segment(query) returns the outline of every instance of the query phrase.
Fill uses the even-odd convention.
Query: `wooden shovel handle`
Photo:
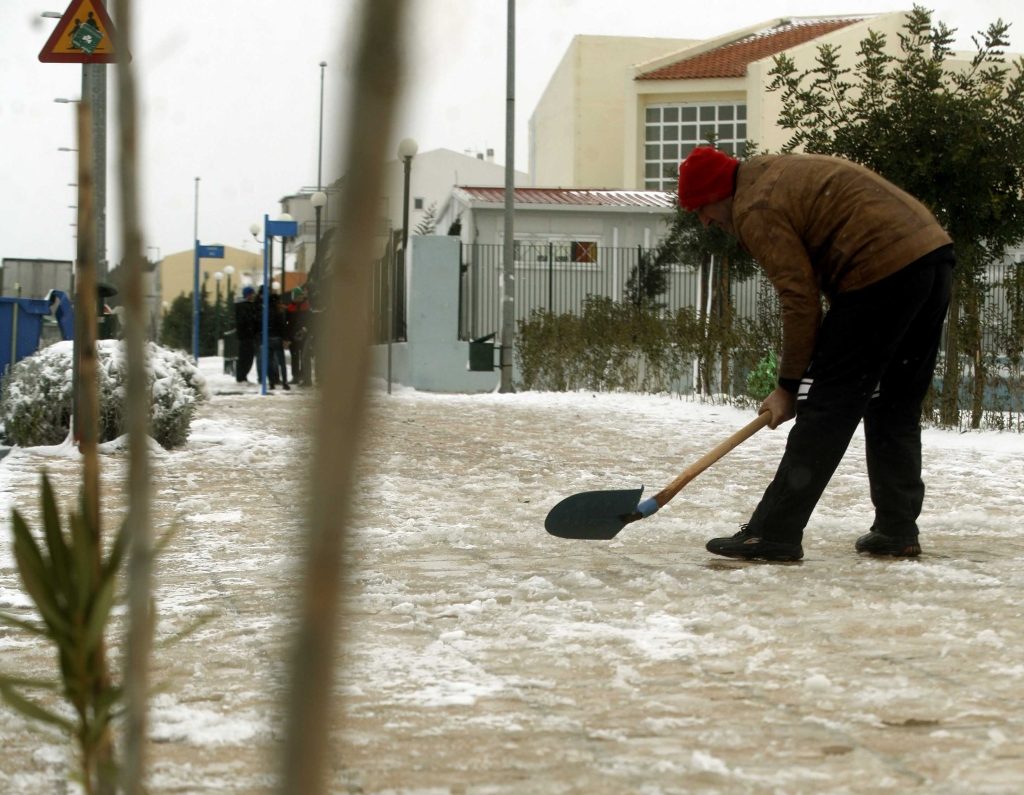
[[[660,492],[653,497],[659,508],[663,507],[687,484],[705,470],[741,443],[753,435],[768,424],[771,419],[771,413],[766,411],[758,415],[758,417],[720,443],[689,467],[670,483]]]

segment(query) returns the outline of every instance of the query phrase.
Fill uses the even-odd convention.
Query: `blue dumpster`
[[[38,348],[41,335],[43,317],[50,314],[50,302],[45,299],[6,297],[0,297],[0,373],[6,372],[10,365],[34,353]]]

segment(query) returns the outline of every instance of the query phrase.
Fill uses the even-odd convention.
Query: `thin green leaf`
[[[178,534],[183,526],[179,523],[175,523],[172,527],[167,530],[164,534],[157,539],[154,545],[154,557],[160,555],[170,544]]]
[[[7,613],[0,612],[0,622],[12,626],[16,627],[41,637],[51,637],[51,634],[45,626],[40,626],[39,624],[21,619]]]
[[[121,524],[115,538],[103,570],[103,576],[106,577],[116,575],[120,568],[128,543],[127,520]]]
[[[55,583],[66,600],[71,600],[73,573],[70,566],[70,556],[63,533],[56,499],[49,479],[44,472],[42,477],[41,496],[43,519],[43,525]]]
[[[76,592],[79,605],[86,605],[91,592],[95,559],[94,554],[94,546],[87,520],[82,514],[73,513],[70,518],[72,541],[71,551],[76,575]]]
[[[157,641],[156,646],[161,649],[165,649],[190,637],[217,618],[219,614],[215,613],[208,613],[201,616],[191,623],[179,632],[173,635]]]
[[[93,706],[93,712],[89,734],[89,741],[94,742],[100,738],[111,722],[113,715],[113,709],[122,696],[119,688],[109,687],[96,696]]]
[[[0,688],[5,687],[22,687],[42,689],[57,692],[61,687],[61,683],[51,680],[47,680],[24,677],[12,677],[0,674]]]
[[[116,586],[116,577],[108,576],[103,579],[89,612],[84,639],[84,648],[87,654],[91,654],[96,648],[103,635],[114,599]]]
[[[15,546],[21,544],[24,548],[26,559],[35,571],[42,575],[41,583],[46,581],[46,569],[41,550],[21,514],[15,508],[12,512],[12,529],[14,536]]]
[[[34,540],[20,516],[15,511],[12,524],[15,534],[14,551],[23,585],[36,604],[37,608],[54,635],[66,637],[70,634],[70,627],[64,615],[60,610],[54,597],[52,583]]]
[[[14,709],[29,718],[56,726],[70,734],[74,734],[75,728],[73,724],[65,718],[25,698],[10,686],[0,685],[0,694],[7,703]]]

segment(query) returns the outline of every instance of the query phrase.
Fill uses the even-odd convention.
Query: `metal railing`
[[[601,247],[575,243],[556,243],[533,245],[516,243],[515,316],[517,322],[528,318],[535,310],[579,314],[587,297],[599,296],[622,302],[627,296],[626,286],[631,275],[653,255],[654,249]],[[463,244],[462,251],[459,309],[459,338],[466,340],[478,338],[499,330],[500,318],[503,248],[501,244]],[[990,351],[997,347],[995,327],[1021,315],[1024,310],[1024,263],[1002,262],[989,265],[984,309],[983,348]],[[706,281],[698,267],[676,264],[670,266],[665,290],[657,299],[669,314],[686,307],[695,310],[708,301]],[[773,291],[764,289],[767,279],[759,270],[753,277],[732,282],[730,287],[735,317],[752,318],[756,316],[758,296],[773,295]]]
[[[629,278],[651,258],[655,249],[598,247],[580,243],[516,244],[515,280],[515,321],[527,320],[535,310],[580,314],[588,297],[606,297],[619,302],[627,299]],[[459,340],[474,340],[496,332],[501,325],[503,246],[499,244],[462,244],[461,249],[458,312]],[[406,339],[405,256],[391,235],[383,256],[374,263],[370,319],[376,344]],[[990,352],[999,347],[995,328],[1024,314],[1024,264],[1005,262],[988,267],[983,326],[983,348]],[[696,311],[709,300],[707,280],[698,267],[673,263],[668,270],[665,291],[656,299],[668,314],[686,308]],[[730,289],[735,318],[756,318],[759,300],[772,299],[771,311],[777,311],[773,293],[760,271],[748,279],[731,281]],[[394,333],[390,334],[391,318],[388,308],[395,300]]]
[[[515,275],[515,320],[526,320],[535,310],[579,314],[587,297],[599,296],[621,301],[627,298],[629,280],[653,258],[654,250],[637,247],[610,248],[578,243],[557,243],[526,245],[517,243]],[[494,244],[463,244],[462,249],[459,330],[460,339],[473,339],[496,331],[500,326],[501,286],[503,246]],[[707,286],[698,267],[680,264],[669,265],[665,291],[657,299],[669,313],[685,307],[696,310],[707,301]],[[749,279],[734,282],[731,287],[734,307],[739,315],[754,317],[759,284],[764,278],[758,275]]]

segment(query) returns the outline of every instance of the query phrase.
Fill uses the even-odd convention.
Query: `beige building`
[[[629,97],[632,66],[699,44],[699,40],[576,35],[551,78],[529,121],[529,171],[532,185],[543,187],[613,188],[622,186],[622,153],[625,142],[623,109]]]
[[[224,259],[199,259],[200,292],[205,284],[211,304],[215,299],[218,285],[222,296],[226,297],[229,293],[236,297],[240,295],[241,288],[247,284],[257,285],[262,283],[262,255],[229,246],[224,246]],[[158,265],[160,272],[161,300],[165,307],[180,295],[193,295],[195,262],[193,248],[163,257]]]
[[[567,187],[606,187],[674,191],[678,164],[692,148],[714,135],[721,149],[742,153],[746,139],[757,143],[761,151],[778,149],[786,142],[786,133],[775,124],[782,103],[779,94],[767,92],[774,56],[784,52],[795,61],[798,71],[812,67],[820,44],[839,45],[842,64],[853,67],[859,42],[872,30],[885,34],[891,46],[897,46],[906,11],[886,14],[773,19],[699,43],[670,40],[620,39],[617,46],[598,37],[576,37],[556,71],[531,118],[531,172],[534,184]],[[634,56],[644,49],[670,48],[646,60]]]

